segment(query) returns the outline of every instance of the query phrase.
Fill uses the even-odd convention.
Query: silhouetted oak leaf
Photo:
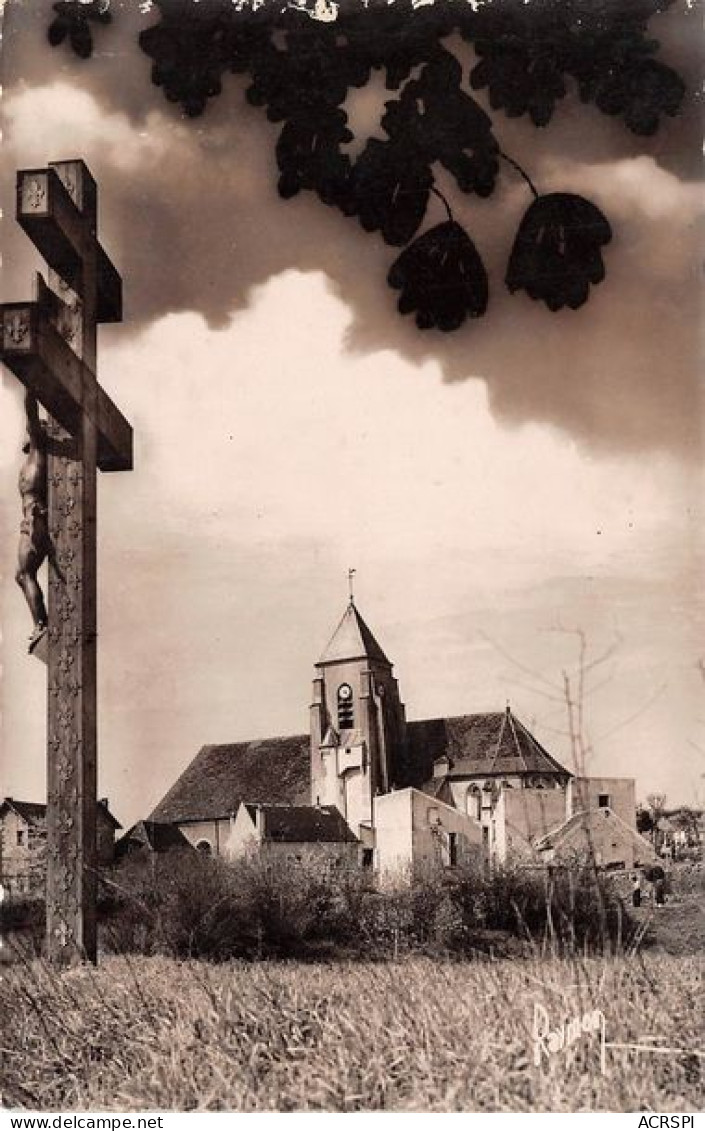
[[[478,60],[470,75],[471,86],[475,89],[487,88],[491,108],[504,110],[510,118],[528,114],[536,126],[545,126],[552,116],[555,102],[566,94],[564,75],[570,50],[570,21],[565,0],[561,0],[564,9],[560,14],[552,13],[549,6],[544,12],[532,5],[529,9],[517,4],[514,9],[499,11],[486,6],[478,14],[474,29],[473,43]]]
[[[224,18],[206,19],[196,14],[193,18],[164,18],[162,22],[140,33],[139,42],[143,51],[153,59],[152,80],[155,85],[163,87],[167,100],[181,103],[186,114],[191,117],[199,116],[205,108],[208,99],[219,94],[222,88],[221,77],[228,64],[230,27]]]
[[[492,132],[492,121],[477,103],[460,89],[462,70],[455,57],[443,49],[438,49],[417,80],[408,82],[399,99],[387,102],[381,124],[390,137],[398,144],[419,152],[429,164],[439,161],[454,175],[461,190],[487,197],[493,191],[498,170],[498,146]]]
[[[401,291],[397,306],[401,314],[415,313],[417,326],[421,329],[437,328],[448,333],[458,329],[468,317],[477,318],[485,313],[488,301],[488,280],[483,262],[474,244],[461,226],[456,221],[446,221],[424,233],[402,252],[388,272],[388,282],[390,286]]]
[[[352,201],[362,227],[368,231],[379,230],[388,244],[401,247],[412,238],[424,217],[433,178],[429,165],[415,153],[393,143],[370,139],[354,165],[351,178]]]
[[[362,86],[369,80],[370,67],[353,54],[340,48],[330,33],[313,33],[307,28],[302,30],[292,29],[285,34],[286,48],[281,49],[273,45],[260,53],[253,71],[253,82],[247,93],[248,100],[254,105],[266,105],[269,120],[280,121],[307,113],[310,109],[322,106],[338,106],[345,101],[350,86]]]
[[[426,61],[443,37],[452,32],[457,16],[451,4],[440,3],[424,6],[415,5],[412,0],[395,0],[394,4],[376,4],[373,17],[374,27],[370,31],[370,12],[361,4],[341,4],[338,20],[334,26],[338,35],[344,37],[346,49],[370,67],[384,69],[386,77],[385,85],[388,90],[397,90],[408,77],[414,67]]]
[[[277,143],[276,152],[280,175],[278,187],[281,197],[290,198],[303,189],[314,189],[324,203],[344,206],[350,168],[350,158],[340,152],[340,144],[352,140],[352,133],[345,127],[346,117],[342,111],[329,109],[286,122]]]
[[[575,194],[555,193],[539,197],[533,202],[522,219],[511,253],[506,276],[506,284],[511,293],[523,288],[531,298],[545,302],[550,310],[555,311],[565,306],[576,309],[587,301],[590,284],[598,284],[605,275],[601,248],[611,240],[611,227],[602,212],[591,202]]]
[[[640,136],[651,136],[657,131],[662,114],[675,115],[679,110],[685,91],[685,84],[672,69],[656,60],[648,58],[638,58],[627,64],[603,71],[581,85],[581,94],[584,100],[592,100],[604,114],[621,115],[629,129]]]
[[[89,4],[81,3],[76,0],[60,0],[52,5],[57,15],[49,26],[47,34],[49,43],[53,46],[59,46],[67,37],[75,54],[82,58],[88,58],[92,53],[93,46],[89,20],[106,25],[111,22],[111,13],[96,0]]]

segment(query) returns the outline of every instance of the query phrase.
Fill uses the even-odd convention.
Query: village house
[[[224,854],[232,859],[246,855],[255,849],[269,862],[274,863],[280,860],[306,861],[327,868],[357,865],[359,858],[359,841],[336,807],[308,806],[296,806],[242,803],[232,821],[230,834],[224,847]]]
[[[7,796],[0,805],[0,877],[4,886],[12,892],[29,893],[41,888],[46,878],[46,804],[21,801]],[[100,866],[108,866],[113,862],[115,834],[121,825],[108,809],[108,798],[99,800],[97,808],[97,856]]]
[[[148,857],[156,853],[160,854],[175,851],[193,851],[193,846],[175,825],[168,823],[160,823],[148,820],[141,820],[131,827],[115,844],[115,859],[119,860],[127,856],[141,856]]]
[[[451,867],[469,859],[505,861],[514,858],[538,865],[553,860],[563,844],[590,833],[593,813],[601,812],[600,864],[627,868],[650,849],[636,831],[635,783],[630,779],[576,777],[543,747],[507,705],[506,710],[414,721],[408,720],[392,665],[352,600],[315,667],[308,733],[203,747],[151,814],[150,820],[174,825],[200,851],[233,859],[247,850],[299,854],[316,843],[320,856],[334,854],[387,876],[432,863]]]

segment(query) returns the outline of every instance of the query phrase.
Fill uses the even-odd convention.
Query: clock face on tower
[[[345,683],[339,686],[337,693],[337,711],[338,725],[341,730],[351,729],[354,725],[354,713],[353,691],[349,684]]]

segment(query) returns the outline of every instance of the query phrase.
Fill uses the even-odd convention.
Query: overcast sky
[[[136,470],[99,480],[100,790],[124,824],[146,815],[203,743],[307,731],[312,666],[346,605],[346,569],[355,566],[358,606],[393,662],[411,719],[512,707],[559,759],[571,764],[560,691],[562,672],[576,664],[578,626],[595,656],[615,645],[610,659],[595,669],[585,711],[594,753],[589,771],[636,776],[638,797],[660,789],[673,801],[705,800],[705,685],[697,667],[705,652],[702,576],[703,531],[702,404],[698,383],[701,187],[696,180],[700,129],[692,107],[649,140],[632,138],[620,123],[567,99],[546,131],[494,115],[503,148],[527,165],[540,189],[584,192],[608,214],[615,235],[605,254],[607,278],[581,311],[554,314],[502,289],[502,268],[528,197],[522,182],[507,172],[490,201],[453,197],[490,270],[491,298],[487,318],[447,337],[421,333],[395,313],[395,296],[384,284],[391,249],[312,198],[277,199],[273,145],[278,130],[242,101],[242,83],[233,77],[202,119],[185,122],[149,82],[149,61],[136,47],[135,33],[154,19],[124,6],[89,63],[44,46],[46,4],[12,0],[6,8],[3,57],[3,299],[28,297],[36,256],[13,220],[13,170],[81,155],[99,182],[102,240],[124,277],[125,323],[101,330],[100,379],[135,427]],[[31,623],[13,579],[19,517],[16,485],[22,436],[21,390],[6,371],[0,385],[0,555],[2,618],[2,793],[36,801],[44,796],[45,668],[25,654]],[[696,85],[698,28],[678,5],[651,25],[664,38],[664,57]],[[370,129],[383,98],[373,85],[349,107],[358,129]]]

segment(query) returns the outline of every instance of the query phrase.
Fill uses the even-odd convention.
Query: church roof
[[[203,747],[149,817],[153,821],[178,823],[227,817],[238,810],[240,803],[299,806],[307,806],[311,798],[310,757],[310,737],[306,734]],[[421,788],[433,778],[433,762],[445,754],[451,766],[445,780],[476,776],[501,777],[513,774],[550,774],[568,778],[571,774],[547,752],[511,712],[496,712],[408,722],[407,761],[394,785],[400,788],[411,786]]]
[[[407,726],[408,740],[407,784],[420,784],[432,778],[434,761],[445,755],[450,761],[449,778],[534,773],[570,776],[569,772],[549,754],[512,713],[508,710],[504,711],[408,722]]]
[[[352,601],[351,601],[321,657],[318,662],[319,665],[366,658],[378,661],[391,666],[382,649]]]
[[[316,842],[323,843],[356,842],[357,840],[337,808],[333,806],[314,806],[308,805],[292,806],[264,804],[258,806],[263,818],[263,838],[270,841],[294,843],[303,843]],[[253,818],[255,806],[246,804],[249,813]]]
[[[204,746],[150,815],[151,820],[163,822],[182,822],[226,817],[237,810],[241,802],[292,805],[310,802],[310,739],[308,734],[228,744]]]

